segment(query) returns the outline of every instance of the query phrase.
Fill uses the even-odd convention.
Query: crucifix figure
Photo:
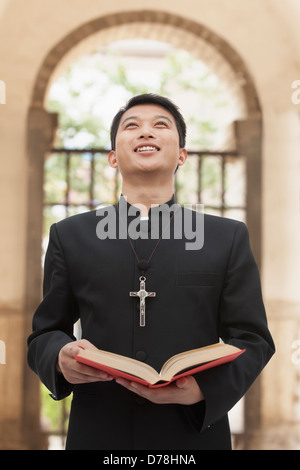
[[[145,301],[146,297],[155,297],[157,293],[153,292],[147,292],[145,289],[145,283],[146,279],[143,275],[139,278],[140,282],[140,290],[137,292],[130,292],[129,296],[135,297],[139,297],[140,299],[140,326],[143,327],[145,326]]]

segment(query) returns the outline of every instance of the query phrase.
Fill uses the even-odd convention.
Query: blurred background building
[[[277,348],[276,354],[245,397],[230,413],[234,449],[300,449],[300,267],[299,258],[300,94],[296,90],[300,83],[300,3],[296,0],[195,0],[161,2],[140,0],[101,2],[97,0],[26,0],[1,0],[0,5],[0,203],[1,211],[0,258],[0,449],[42,449],[63,447],[71,398],[58,403],[53,401],[28,367],[26,361],[26,339],[31,329],[32,316],[41,298],[43,256],[51,223],[73,214],[93,209],[101,204],[114,203],[120,193],[120,177],[107,164],[110,120],[131,95],[146,92],[161,93],[173,99],[180,107],[188,123],[188,143],[189,159],[176,177],[176,194],[178,202],[185,204],[203,203],[207,212],[245,221],[249,229],[252,247],[260,269],[264,298],[270,326]]]

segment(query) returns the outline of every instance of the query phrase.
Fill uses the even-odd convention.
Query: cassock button
[[[138,351],[136,354],[136,359],[143,362],[144,361],[146,360],[147,356],[146,352],[144,351]]]

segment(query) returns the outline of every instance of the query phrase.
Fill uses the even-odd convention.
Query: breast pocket
[[[209,287],[213,287],[217,286],[219,277],[217,273],[194,272],[181,272],[177,273],[176,280],[176,286],[196,286]]]

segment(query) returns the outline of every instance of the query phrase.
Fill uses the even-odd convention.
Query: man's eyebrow
[[[126,118],[125,118],[121,125],[125,125],[123,124],[129,120],[138,119],[138,116],[131,116]]]
[[[164,119],[168,120],[171,124],[173,124],[172,120],[168,117],[164,115],[158,115],[154,117],[157,119]]]
[[[140,119],[138,115],[137,117],[136,115],[134,116],[130,116],[124,119],[122,123],[121,122],[122,127],[127,121],[131,120]],[[164,115],[157,115],[156,114],[155,119],[164,119],[168,120],[171,124],[173,124],[172,120],[168,117]]]

